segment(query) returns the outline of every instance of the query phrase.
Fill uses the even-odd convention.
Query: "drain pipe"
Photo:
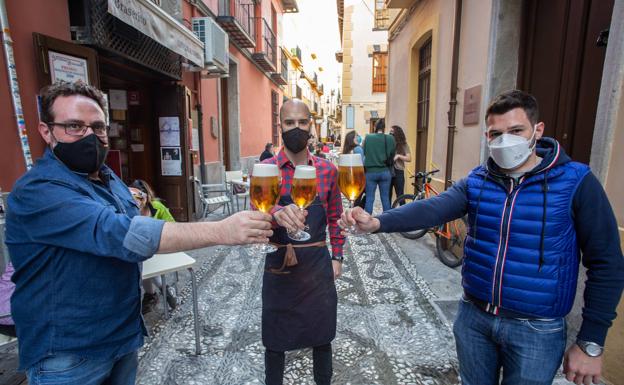
[[[460,44],[461,26],[462,0],[456,0],[455,12],[453,45],[452,62],[452,73],[450,89],[450,96],[448,116],[448,128],[447,151],[445,175],[445,189],[447,189],[451,186],[452,176],[453,157],[454,147],[454,138],[456,130],[457,89],[458,77],[459,51]]]
[[[11,37],[5,0],[0,0],[0,28],[2,32],[3,49],[6,60],[7,74],[9,78],[9,84],[17,127],[18,135],[20,142],[25,163],[26,169],[29,171],[33,164],[23,112],[14,57],[13,48],[13,41]]]

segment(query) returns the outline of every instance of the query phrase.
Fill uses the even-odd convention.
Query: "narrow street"
[[[458,380],[453,341],[449,326],[440,315],[431,301],[437,297],[417,271],[417,267],[403,251],[393,235],[372,235],[353,239],[345,257],[344,274],[337,282],[339,297],[338,334],[334,344],[334,384],[457,384]],[[261,384],[263,376],[263,349],[260,336],[262,262],[242,247],[229,248],[219,247],[189,253],[200,261],[199,280],[199,297],[202,328],[202,356],[193,356],[193,339],[190,301],[186,301],[173,315],[169,321],[155,325],[154,338],[143,348],[137,384]],[[310,351],[288,353],[285,384],[312,384]]]

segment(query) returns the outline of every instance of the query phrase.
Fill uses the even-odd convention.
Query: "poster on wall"
[[[180,146],[180,126],[179,117],[176,116],[172,117],[159,117],[160,146],[167,147]]]
[[[182,169],[181,154],[180,147],[161,147],[161,167],[163,176],[182,176]]]
[[[50,70],[52,83],[58,80],[60,80],[72,83],[77,81],[81,81],[89,85],[88,72],[88,63],[86,59],[76,57],[52,51],[49,51]]]
[[[124,90],[110,89],[109,91],[110,105],[110,109],[115,110],[127,110],[128,106],[127,97],[127,92]]]

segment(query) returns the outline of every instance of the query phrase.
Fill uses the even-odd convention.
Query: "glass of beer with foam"
[[[366,185],[366,180],[361,154],[343,154],[339,156],[338,167],[339,172],[338,183],[339,188],[343,195],[349,200],[351,209],[353,208],[355,200],[361,195],[364,190]],[[350,235],[358,235],[355,226],[352,226],[345,230],[345,232]]]
[[[302,211],[315,201],[317,193],[316,168],[311,166],[301,165],[297,165],[295,169],[291,190],[291,197],[295,205]],[[298,230],[296,231],[289,231],[288,234],[289,238],[298,241],[306,241],[311,238],[310,234],[302,230]],[[307,225],[306,230],[310,228]]]
[[[254,164],[250,185],[250,199],[253,207],[259,211],[266,213],[270,213],[271,209],[276,205],[280,195],[280,173],[277,165],[273,164]],[[251,250],[261,253],[268,253],[276,251],[277,247],[267,244],[253,245]]]

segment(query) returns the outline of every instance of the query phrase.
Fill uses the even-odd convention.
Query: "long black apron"
[[[327,247],[304,247],[295,249],[298,265],[283,268],[287,274],[277,274],[267,271],[272,268],[278,269],[282,266],[286,249],[282,247],[275,252],[267,254],[263,282],[262,297],[263,301],[262,314],[262,338],[264,346],[268,349],[276,351],[286,351],[329,344],[336,336],[337,297],[330,254]],[[309,241],[298,242],[290,239],[285,228],[279,227],[271,238],[271,242],[283,245],[290,243],[294,245],[325,241],[327,222],[325,209],[317,196],[313,204],[308,207],[308,215],[306,221],[311,237]],[[289,194],[281,197],[279,205],[286,206],[293,202]]]

